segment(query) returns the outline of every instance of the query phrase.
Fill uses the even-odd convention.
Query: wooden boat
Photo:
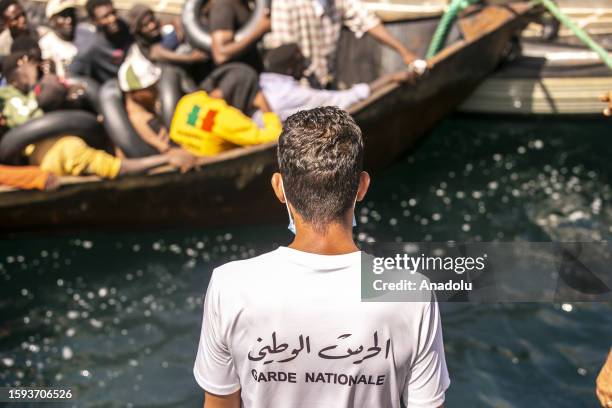
[[[50,192],[26,191],[5,191],[0,194],[0,229],[3,233],[29,231],[129,227],[157,228],[161,226],[224,226],[230,224],[263,223],[285,219],[285,208],[276,202],[270,187],[270,177],[276,166],[276,145],[270,144],[233,150],[213,158],[199,170],[182,174],[170,170],[112,180],[101,180],[94,178],[65,179],[64,184],[59,190]],[[412,148],[438,121],[451,112],[498,64],[512,36],[526,25],[533,12],[532,6],[525,1],[506,6],[490,6],[468,10],[460,19],[451,33],[451,37],[461,34],[462,38],[452,42],[433,59],[433,67],[427,76],[413,84],[391,85],[350,109],[366,136],[366,168],[373,172],[389,165]],[[385,72],[404,67],[398,57],[366,36],[359,40],[346,33],[342,37],[339,69],[341,80],[348,84],[361,80],[370,80]],[[437,24],[437,18],[392,22],[389,27],[398,37],[406,40],[406,45],[423,55]]]
[[[542,39],[542,25],[532,24],[522,34],[522,53],[517,59],[502,65],[497,72],[482,83],[470,97],[458,109],[463,112],[472,113],[534,115],[600,115],[605,106],[597,99],[601,94],[612,89],[612,71],[604,65],[596,54],[584,46],[570,30],[561,26],[557,38],[547,41]],[[606,49],[612,50],[612,0],[559,0],[562,11],[566,14]]]

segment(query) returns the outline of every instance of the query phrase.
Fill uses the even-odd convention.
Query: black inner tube
[[[100,103],[101,111],[104,117],[104,127],[109,137],[116,146],[120,148],[125,155],[129,158],[137,158],[155,155],[159,153],[156,149],[144,141],[138,134],[133,127],[130,122],[125,108],[123,96],[116,80],[111,80],[104,83],[100,90]]]
[[[92,78],[79,76],[70,76],[70,82],[81,84],[84,88],[84,92],[83,99],[87,102],[88,108],[90,108],[97,113],[101,113],[101,110],[99,100],[100,85],[97,81]]]
[[[162,74],[158,85],[160,104],[161,102],[161,115],[163,123],[169,131],[177,103],[184,94],[182,84],[186,73],[178,67],[167,65],[162,68]]]
[[[12,164],[16,163],[25,148],[31,144],[52,137],[64,135],[71,135],[80,137],[89,145],[95,148],[106,148],[107,141],[104,129],[97,120],[95,115],[89,112],[81,110],[61,110],[47,113],[42,117],[34,119],[7,132],[0,141],[0,162]]]
[[[212,42],[211,37],[207,30],[203,27],[200,18],[201,10],[206,0],[186,0],[182,12],[182,22],[188,42],[195,47],[206,51],[210,51]],[[238,40],[251,33],[269,5],[267,0],[255,0],[255,7],[247,23],[237,31],[235,38]]]

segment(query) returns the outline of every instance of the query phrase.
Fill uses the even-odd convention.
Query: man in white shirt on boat
[[[446,390],[450,383],[446,366],[438,306],[432,294],[427,294],[428,301],[404,303],[361,302],[361,265],[363,254],[353,241],[352,231],[355,203],[364,199],[370,180],[369,175],[362,171],[364,146],[360,129],[346,112],[334,107],[325,107],[297,113],[287,119],[278,144],[279,173],[272,175],[272,186],[279,201],[288,208],[289,228],[296,235],[290,245],[251,259],[228,263],[214,270],[206,293],[201,336],[194,368],[194,377],[205,392],[205,408],[272,407],[400,407],[402,403],[410,408],[435,408],[443,406]]]

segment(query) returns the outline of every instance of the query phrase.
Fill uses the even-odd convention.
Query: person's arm
[[[72,62],[68,67],[68,71],[71,75],[76,76],[81,76],[92,77],[92,69],[91,65],[92,55],[92,48],[90,47],[86,50],[79,50],[79,51]]]
[[[368,33],[373,36],[376,40],[385,45],[395,50],[400,55],[404,62],[407,65],[417,59],[417,56],[406,48],[398,39],[389,32],[385,26],[381,23],[367,31]]]
[[[384,75],[370,83],[369,86],[371,93],[373,93],[392,83],[399,83],[406,82],[410,80],[415,78],[415,73],[407,71],[399,71],[385,75]]]
[[[169,164],[169,160],[167,156],[163,155],[156,155],[142,158],[126,159],[121,159],[121,165],[119,175],[125,175],[143,173],[154,168],[159,167],[163,165]]]
[[[166,128],[151,114],[147,115],[138,113],[134,113],[130,114],[131,109],[127,108],[128,116],[134,129],[145,142],[155,148],[158,152],[163,153],[170,149],[170,140]],[[128,100],[126,105],[129,107],[132,102]],[[155,128],[159,128],[156,132]]]
[[[240,394],[240,390],[234,393],[229,395],[217,395],[206,392],[205,393],[204,408],[240,408],[241,401]]]
[[[235,59],[240,56],[246,51],[266,33],[271,30],[271,22],[268,15],[264,15],[257,23],[253,31],[239,40],[235,40],[235,31],[229,28],[232,20],[230,7],[220,3],[212,7],[210,21],[213,26],[211,36],[212,41],[211,50],[213,59],[216,65],[220,65]],[[223,28],[221,29],[215,28],[218,26]]]
[[[373,93],[386,86],[392,83],[398,83],[406,81],[415,75],[405,71],[400,71],[395,73],[387,74],[368,84],[362,83],[353,85],[351,88],[344,90],[322,90],[299,86],[292,92],[290,103],[296,109],[308,109],[320,106],[337,106],[343,109],[346,109],[354,104],[367,98]]]
[[[416,59],[416,55],[410,51],[395,37],[389,32],[380,20],[372,13],[366,9],[360,0],[341,0],[341,11],[344,24],[359,36],[364,32],[368,33],[381,43],[397,51],[407,65]]]
[[[196,163],[196,158],[185,150],[179,148],[175,148],[162,155],[149,156],[144,158],[126,159],[122,159],[119,175],[125,175],[142,173],[155,168],[165,165],[170,165],[179,169],[183,172],[185,172],[192,168]]]
[[[148,56],[153,62],[164,62],[174,64],[193,64],[203,62],[208,60],[209,56],[206,52],[196,49],[186,54],[182,54],[165,48],[160,44],[156,44],[152,46]]]
[[[0,165],[0,185],[4,185],[21,189],[30,189],[47,190],[57,187],[57,177],[53,175],[43,171],[39,168],[35,166],[10,166]]]

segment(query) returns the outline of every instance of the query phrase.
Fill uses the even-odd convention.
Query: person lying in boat
[[[157,63],[166,63],[188,65],[202,63],[209,60],[209,56],[206,52],[190,47],[185,47],[187,44],[171,49],[167,49],[162,35],[160,22],[150,7],[140,4],[133,6],[129,13],[128,20],[131,34],[134,36],[135,42],[130,49],[127,58],[129,58],[133,55],[144,58]]]
[[[31,30],[28,24],[26,13],[24,7],[16,0],[2,0],[0,3],[0,16],[4,29],[0,34],[0,56],[5,56],[11,54],[11,47],[14,40],[16,37],[23,35],[35,34],[35,30]]]
[[[361,0],[273,0],[271,4],[271,24],[272,30],[264,39],[264,45],[266,49],[272,49],[284,44],[297,43],[303,55],[308,59],[309,63],[304,71],[303,76],[309,79],[312,86],[319,88],[325,88],[332,84],[335,73],[334,63],[342,26],[346,26],[360,38],[366,32],[383,44],[390,47],[396,51],[407,65],[412,63],[418,58],[389,32],[377,17],[365,7]]]
[[[160,155],[139,159],[120,159],[111,155],[104,151],[91,148],[79,137],[68,135],[64,135],[43,140],[27,147],[24,153],[28,158],[29,164],[39,166],[41,170],[58,175],[95,175],[105,178],[115,178],[120,175],[143,172],[153,168],[168,164],[185,170],[193,165],[193,158],[180,149],[169,150],[165,155]],[[7,130],[21,125],[29,121],[43,116],[44,112],[38,105],[33,89],[38,79],[38,64],[30,59],[26,53],[16,53],[5,58],[2,68],[9,85],[4,87],[0,88],[0,110],[5,128],[0,130],[1,135]]]
[[[354,104],[369,97],[373,93],[389,84],[404,82],[415,76],[408,71],[402,71],[386,75],[369,84],[365,83],[357,84],[346,90],[323,90],[304,85],[299,82],[305,66],[305,60],[297,44],[287,44],[268,51],[265,57],[265,72],[260,75],[259,81],[261,88],[273,111],[277,113],[283,121],[291,115],[301,110],[311,109],[320,106],[336,106],[345,109]]]
[[[31,190],[35,189],[40,190],[51,190],[56,189],[59,185],[59,179],[56,175],[46,172],[35,166],[12,166],[0,165],[0,186],[6,186],[20,189]]]
[[[155,105],[157,98],[157,84],[161,76],[161,70],[152,64],[135,64],[127,60],[122,66],[119,73],[119,85],[125,95],[127,113],[134,128],[145,141],[162,151],[174,142],[197,156],[212,156],[235,147],[260,144],[276,140],[280,134],[282,126],[278,116],[271,111],[261,92],[257,92],[253,100],[253,110],[261,112],[262,126],[222,98],[223,92],[221,87],[214,88],[209,93],[203,90],[184,96],[177,105],[169,133],[155,114]]]

